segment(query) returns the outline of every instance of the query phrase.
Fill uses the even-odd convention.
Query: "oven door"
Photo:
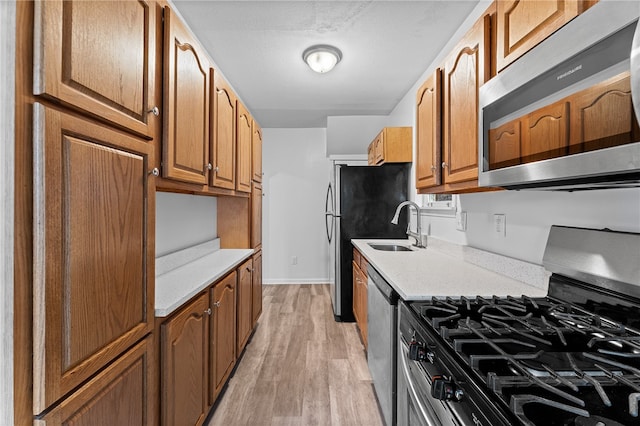
[[[409,359],[408,354],[409,349],[403,339],[399,337],[397,376],[397,425],[402,426],[463,426],[455,420],[452,413],[448,411],[443,403],[430,397],[431,385],[424,370],[415,362]],[[437,406],[432,405],[430,401],[434,402]]]

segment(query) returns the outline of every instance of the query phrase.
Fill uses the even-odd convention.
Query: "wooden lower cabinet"
[[[144,425],[156,425],[155,369],[153,365],[153,336],[149,335],[126,352],[114,362],[72,394],[42,418],[34,421],[36,426],[74,425],[81,426]]]
[[[208,293],[204,293],[162,324],[161,329],[162,340],[161,347],[162,359],[161,363],[162,385],[161,394],[162,408],[161,425],[202,425],[207,416],[209,407],[207,393],[207,388],[209,344],[209,316],[211,312]]]
[[[237,298],[237,354],[240,355],[249,339],[253,327],[252,314],[252,274],[253,270],[252,259],[249,259],[240,266],[237,271],[238,275]]]
[[[367,286],[368,278],[366,272],[366,260],[361,255],[357,249],[354,249],[353,261],[352,265],[353,271],[353,311],[365,349],[367,349],[367,323],[368,319],[367,314]]]
[[[258,251],[253,256],[252,292],[252,312],[253,326],[255,326],[262,312],[262,251]]]
[[[215,285],[210,291],[212,312],[210,330],[210,371],[209,404],[212,406],[235,366],[236,356],[236,303],[237,273],[233,271]]]

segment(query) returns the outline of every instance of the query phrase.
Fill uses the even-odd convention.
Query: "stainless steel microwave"
[[[544,189],[573,190],[615,187],[640,187],[640,130],[634,104],[639,107],[640,69],[632,69],[640,59],[640,45],[634,48],[638,57],[632,60],[632,49],[640,11],[640,4],[635,1],[620,1],[602,0],[586,12],[577,17],[481,87],[479,93],[479,185],[517,189]],[[636,43],[640,43],[640,35],[636,35]]]

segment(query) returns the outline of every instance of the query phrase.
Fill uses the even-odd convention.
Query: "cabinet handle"
[[[211,308],[209,308],[203,312],[206,313],[204,314],[211,315],[212,313],[212,312]]]
[[[217,301],[213,303],[214,307],[219,308],[221,306],[221,302],[219,301]]]
[[[445,161],[444,163],[443,161],[442,166],[443,169],[448,167],[447,163]]]
[[[159,169],[157,168],[153,168],[153,169],[149,171],[149,174],[154,176],[157,177],[158,177],[160,173],[159,174]]]
[[[156,105],[149,110],[148,109],[147,113],[151,113],[155,116],[159,116],[159,109]]]
[[[213,167],[211,163],[208,163],[206,167],[207,167],[208,170],[212,170]]]

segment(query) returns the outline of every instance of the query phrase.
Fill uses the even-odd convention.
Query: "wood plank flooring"
[[[361,425],[374,426],[383,424],[375,396],[363,346],[354,323],[339,323],[334,321],[328,285],[265,285],[263,289],[263,311],[256,330],[227,386],[208,421],[208,426],[221,425]]]

